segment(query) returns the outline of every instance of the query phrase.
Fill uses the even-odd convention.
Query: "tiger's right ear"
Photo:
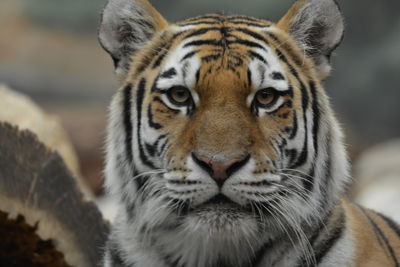
[[[154,34],[162,30],[168,26],[167,22],[147,0],[109,0],[103,11],[101,23],[98,36],[101,46],[110,54],[114,62],[116,73],[121,76],[125,76],[130,68],[130,57],[146,43],[151,40]]]

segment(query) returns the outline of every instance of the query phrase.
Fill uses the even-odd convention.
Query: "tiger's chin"
[[[262,246],[264,240],[260,236],[260,232],[259,223],[250,212],[244,209],[239,205],[220,196],[191,209],[188,213],[181,217],[180,227],[170,234],[170,238],[165,240],[167,253],[176,255],[186,263],[186,266],[230,266],[235,267],[247,265],[247,261],[252,254]],[[179,244],[177,249],[171,247],[171,240],[180,240]]]
[[[246,228],[245,233],[249,234],[252,230],[256,231],[257,227],[257,222],[251,212],[238,204],[232,201],[223,195],[219,194],[208,201],[192,209],[187,215],[186,223],[188,227],[192,227],[199,231],[203,231],[206,234],[215,235],[219,234],[225,235],[231,233],[236,235],[242,231],[241,229]]]

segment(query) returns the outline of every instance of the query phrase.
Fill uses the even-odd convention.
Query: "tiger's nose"
[[[195,162],[202,168],[209,173],[213,180],[217,183],[220,188],[224,183],[233,173],[237,171],[241,168],[247,163],[250,158],[250,155],[245,156],[247,157],[229,159],[224,161],[216,160],[212,158],[201,156],[197,157],[193,152],[192,156]]]

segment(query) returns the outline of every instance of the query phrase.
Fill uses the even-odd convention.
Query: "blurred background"
[[[96,34],[101,11],[107,0],[0,0],[0,82],[30,97],[43,108],[46,112],[57,115],[68,134],[78,155],[82,176],[95,195],[101,195],[104,128],[105,130],[107,107],[113,93],[118,87],[118,83],[114,75],[112,61],[97,43]],[[370,166],[379,161],[373,156],[363,156],[380,151],[377,158],[386,163],[389,156],[396,168],[391,173],[400,177],[400,147],[395,138],[400,138],[400,0],[360,0],[352,1],[338,0],[346,18],[347,27],[345,40],[333,59],[334,70],[332,75],[326,82],[326,87],[339,118],[346,132],[348,146],[352,160],[358,166]],[[276,21],[280,18],[291,5],[292,0],[251,0],[245,1],[233,0],[153,0],[152,2],[169,21],[175,21],[197,15],[219,11],[244,14]],[[357,179],[363,179],[362,168],[359,172],[355,167]],[[400,182],[399,177],[395,194],[400,195]],[[374,176],[379,176],[387,171],[386,166]]]

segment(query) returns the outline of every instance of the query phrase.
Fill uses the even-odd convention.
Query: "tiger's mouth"
[[[196,207],[193,207],[192,210],[194,212],[208,212],[229,213],[245,213],[249,213],[249,210],[247,208],[240,205],[232,200],[228,197],[221,193],[219,193],[213,197],[209,200]]]
[[[219,193],[203,204],[204,205],[230,205],[234,204],[238,205],[236,203],[223,194]]]
[[[205,234],[210,234],[214,235],[220,233],[224,236],[227,232],[232,233],[236,233],[236,231],[245,225],[249,225],[253,218],[251,211],[242,206],[223,194],[219,193],[204,203],[192,208],[190,212],[187,214],[190,222],[192,222],[198,231],[204,231]]]

